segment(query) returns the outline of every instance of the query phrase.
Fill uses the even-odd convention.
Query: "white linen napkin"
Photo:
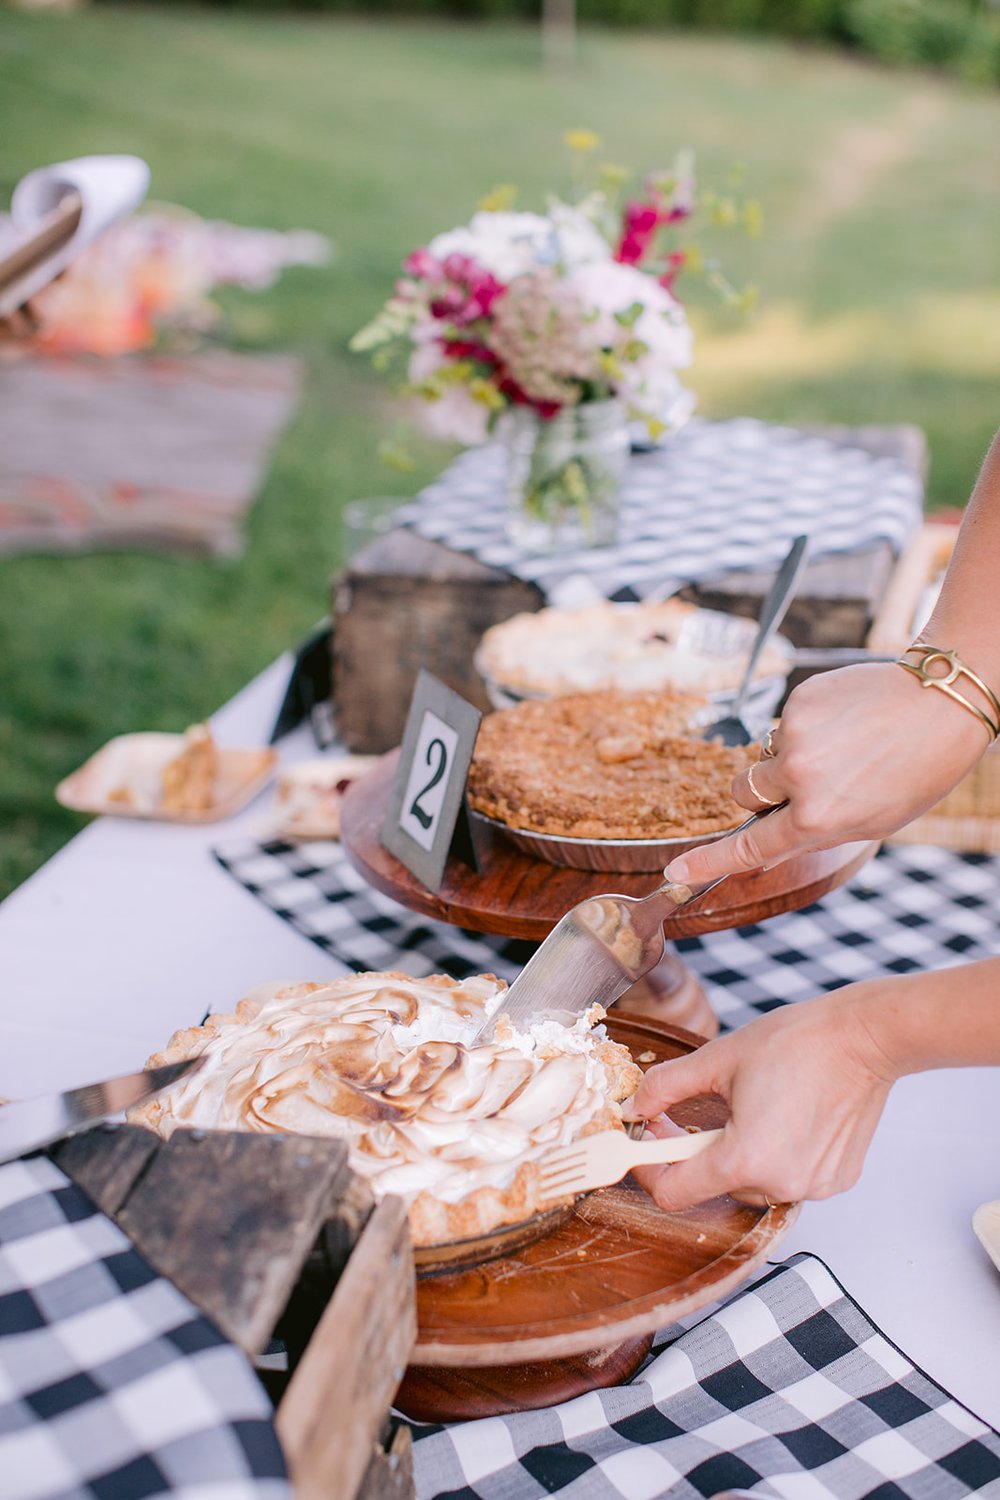
[[[11,313],[61,273],[91,243],[112,224],[134,211],[146,196],[150,178],[150,167],[138,157],[121,154],[83,157],[36,169],[20,180],[12,195],[10,217],[13,233],[3,247],[8,251],[31,236],[68,191],[75,189],[83,200],[80,224],[67,244],[0,294],[0,316]]]

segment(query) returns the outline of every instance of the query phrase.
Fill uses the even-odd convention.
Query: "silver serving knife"
[[[570,1024],[596,1003],[607,1007],[661,960],[665,949],[664,920],[717,887],[729,876],[725,875],[693,887],[666,880],[646,897],[638,898],[611,893],[585,899],[561,918],[514,981],[498,1010],[482,1025],[469,1045],[479,1045],[492,1041],[498,1016],[505,1014],[519,1031],[533,1020],[549,1015]],[[732,832],[742,831],[776,808],[751,815]]]
[[[151,1097],[202,1065],[203,1058],[199,1056],[60,1093],[11,1103],[0,1106],[0,1163],[41,1148],[65,1136],[87,1129],[120,1112]]]

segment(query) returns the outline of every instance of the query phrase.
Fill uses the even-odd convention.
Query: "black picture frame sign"
[[[465,797],[466,781],[482,713],[424,668],[417,675],[403,737],[400,758],[383,826],[381,843],[432,892],[440,890],[447,861],[453,847],[475,865],[475,856],[468,825]]]

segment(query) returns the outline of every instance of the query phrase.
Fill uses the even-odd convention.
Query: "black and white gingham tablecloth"
[[[246,1360],[170,1283],[154,1272],[125,1237],[46,1156],[38,1155],[0,1165],[0,1496],[12,1500],[140,1500],[168,1494],[183,1500],[292,1500],[283,1459],[273,1428],[271,1403]]]
[[[1000,1438],[915,1368],[874,1326],[821,1262],[801,1255],[780,1266],[679,1336],[674,1329],[630,1385],[587,1394],[557,1409],[415,1431],[419,1500],[528,1500],[555,1493],[569,1500],[693,1500],[734,1486],[793,1500],[952,1500],[972,1493],[1000,1497]],[[939,967],[1000,952],[1000,859],[913,845],[886,848],[843,887],[802,911],[676,944],[727,1028],[864,976]],[[512,979],[532,949],[526,944],[456,929],[418,916],[365,886],[336,843],[258,844],[244,841],[217,849],[219,862],[270,910],[349,968],[463,975],[487,970]]]
[[[884,539],[899,553],[921,522],[923,489],[917,475],[894,458],[878,456],[789,428],[741,418],[718,422],[694,419],[661,446],[632,456],[623,487],[620,541],[611,547],[563,551],[554,556],[526,556],[504,534],[505,449],[498,442],[465,452],[433,483],[399,513],[399,519],[423,535],[536,583],[553,604],[601,597],[628,600],[667,594],[682,584],[714,577],[739,569],[777,567],[795,536],[806,532],[812,539],[811,555],[860,550]]]
[[[888,846],[842,887],[812,906],[728,931],[679,940],[675,946],[703,986],[724,1027],[734,1027],[781,1004],[801,1000],[863,977],[935,968],[1000,952],[1000,857],[960,854],[925,845]],[[351,970],[397,969],[418,977],[440,971],[459,978],[484,971],[512,981],[535,948],[526,942],[462,930],[416,914],[370,888],[351,866],[338,843],[266,844],[242,841],[221,846],[215,857],[256,899]]]
[[[762,1276],[688,1331],[663,1342],[631,1384],[585,1394],[553,1409],[416,1431],[415,1464],[418,1500],[538,1500],[555,1493],[568,1500],[695,1500],[737,1488],[793,1500],[955,1500],[971,1494],[1000,1495],[1000,1437],[914,1367],[873,1324],[819,1259],[800,1254]]]

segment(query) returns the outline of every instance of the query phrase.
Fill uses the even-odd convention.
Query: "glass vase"
[[[551,419],[543,419],[530,407],[517,407],[508,413],[506,431],[508,458],[507,489],[507,534],[519,546],[528,552],[549,552],[610,545],[618,538],[620,491],[629,456],[629,439],[624,408],[617,400],[606,400],[565,407]]]

